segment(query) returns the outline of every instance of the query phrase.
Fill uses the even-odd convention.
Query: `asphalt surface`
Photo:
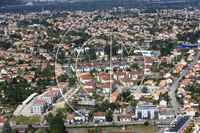
[[[172,122],[174,120],[167,119],[169,120],[144,120],[138,121],[122,122],[101,122],[97,124],[94,123],[94,122],[79,124],[80,123],[74,124],[75,123],[71,124],[65,123],[63,124],[67,127],[74,126],[92,126],[107,125],[122,125],[137,124],[142,124],[147,121],[149,121],[149,123],[153,123],[156,122],[154,123],[164,124],[168,124]],[[50,126],[47,124],[33,124],[32,126],[36,128],[47,128]],[[29,126],[27,125],[18,125],[14,126],[10,126],[13,128],[26,128]],[[0,131],[2,130],[3,126],[0,126]]]
[[[181,77],[185,76],[189,71],[190,70],[186,70],[189,68],[193,68],[193,67],[199,59],[200,54],[198,52],[194,59],[190,64],[187,69],[182,71],[182,72],[179,77],[175,80],[171,86],[171,91],[169,92],[169,96],[172,100],[171,101],[171,106],[172,104],[174,111],[175,109],[175,115],[177,116],[181,114],[180,106],[179,105],[176,99],[175,94],[175,90],[178,89],[178,85],[179,81],[183,78]]]
[[[63,66],[65,70],[65,71],[69,78],[73,78],[73,74],[72,74],[70,69],[69,64],[64,64]]]

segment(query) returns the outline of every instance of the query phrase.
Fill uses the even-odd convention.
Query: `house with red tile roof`
[[[114,75],[114,79],[119,80],[120,80],[120,79],[125,77],[125,72],[115,72]]]
[[[91,88],[84,88],[80,90],[79,93],[84,94],[89,94],[91,97],[93,94],[93,90],[95,89]]]
[[[73,114],[69,114],[67,117],[66,121],[69,122],[73,123],[74,121],[74,115]]]
[[[121,78],[120,81],[124,86],[129,86],[134,85],[134,80],[130,78],[126,77],[125,78]]]
[[[102,86],[103,93],[112,93],[114,91],[115,87],[115,83],[111,82],[105,82]]]
[[[110,102],[115,102],[117,99],[119,95],[119,93],[118,92],[114,92],[112,95],[110,100],[112,101]]]
[[[82,75],[84,76],[80,76],[80,81],[83,83],[89,82],[93,82],[93,80],[92,76],[88,75]]]
[[[95,89],[96,87],[96,82],[87,82],[84,84],[84,88],[91,88]]]
[[[124,122],[131,121],[132,120],[131,115],[127,114],[128,115],[119,115],[120,119],[120,122]]]
[[[92,115],[94,116],[93,121],[98,121],[102,122],[106,121],[106,113],[104,112],[96,112]]]

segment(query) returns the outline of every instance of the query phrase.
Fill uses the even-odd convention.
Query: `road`
[[[178,114],[181,114],[180,107],[176,99],[175,95],[175,91],[178,87],[178,84],[179,82],[182,78],[184,76],[188,73],[188,70],[186,69],[184,70],[183,70],[179,77],[175,80],[171,86],[171,91],[169,92],[169,96],[172,100],[171,101],[171,106],[172,104],[174,111],[175,109],[175,115],[178,116]],[[193,68],[193,67],[199,59],[199,54],[198,52],[194,59],[190,64],[189,68]]]
[[[77,123],[76,125],[72,124],[64,123],[64,124],[66,127],[71,126],[91,126],[106,125],[113,125],[113,123],[111,122],[101,122],[97,124],[93,123],[95,122],[91,122],[87,124],[86,123],[80,124]],[[142,124],[146,121],[148,121],[148,120],[140,120],[142,121],[138,121],[122,122],[114,122],[114,125],[122,125],[137,124]],[[164,124],[168,124],[171,123],[172,120],[156,120],[152,121],[154,120],[150,120],[149,119],[149,123],[151,123],[155,121],[157,123],[162,124],[160,123]],[[50,126],[47,124],[45,125],[41,124],[43,125],[39,124],[33,124],[32,126],[36,128],[47,128]],[[10,126],[13,128],[26,128],[29,126],[27,125],[18,125],[14,126]],[[3,126],[0,126],[0,130],[2,130]]]
[[[69,78],[73,78],[73,74],[72,74],[70,69],[69,64],[64,64],[64,66],[63,66],[65,70],[65,71]]]

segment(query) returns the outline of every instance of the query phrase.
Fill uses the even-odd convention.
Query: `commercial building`
[[[135,114],[137,119],[151,119],[158,118],[159,110],[158,106],[156,105],[139,105],[139,103],[136,107],[136,113]]]
[[[141,53],[143,56],[148,57],[154,57],[154,51],[140,50],[135,50],[134,53],[137,54]]]
[[[170,125],[172,126],[166,128],[164,131],[164,133],[186,133],[191,131],[194,124],[194,121],[192,116],[190,115],[183,115],[185,116],[180,115],[173,121],[172,122]]]
[[[198,48],[198,44],[185,43],[185,44],[180,43],[179,46],[183,48]]]

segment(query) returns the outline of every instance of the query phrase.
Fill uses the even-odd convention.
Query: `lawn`
[[[41,116],[37,115],[32,116],[28,117],[26,117],[21,115],[19,116],[11,116],[13,117],[9,120],[11,121],[15,121],[20,124],[30,124],[28,123],[33,124],[40,123],[40,120]]]

